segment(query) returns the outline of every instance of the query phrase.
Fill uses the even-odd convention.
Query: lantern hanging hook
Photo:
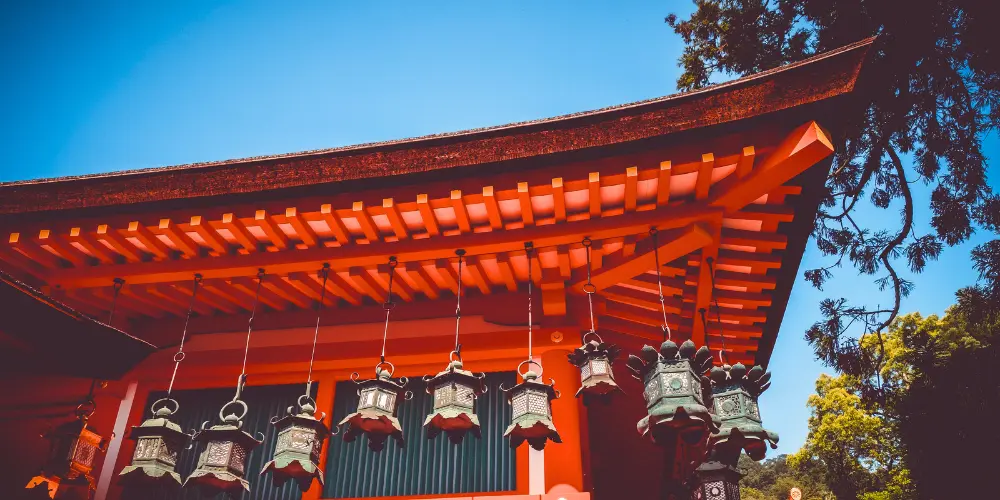
[[[587,281],[583,286],[583,289],[587,295],[590,319],[590,330],[581,334],[581,343],[586,345],[588,336],[592,335],[596,337],[599,343],[604,342],[597,333],[593,303],[593,296],[596,292],[597,288],[592,281],[592,259],[591,254],[593,241],[588,237],[585,237],[582,241],[582,245],[585,250],[586,259]]]
[[[657,280],[659,299],[663,321],[661,328],[663,335],[663,341],[665,342],[672,339],[672,333],[667,320],[667,315],[665,307],[665,298],[663,292],[661,272],[661,267],[659,259],[658,230],[655,226],[648,231],[653,241],[653,250]]]
[[[714,258],[710,256],[705,259],[709,267],[709,273],[711,288],[712,298],[715,306],[717,318],[716,320],[720,330],[719,332],[722,345],[722,349],[720,351],[720,362],[723,364],[728,364],[728,354],[723,354],[727,351],[724,328],[721,318],[721,313],[719,304],[715,293],[714,262]],[[707,323],[705,327],[707,339]],[[724,355],[726,359],[722,359]]]
[[[327,288],[327,284],[331,267],[329,263],[324,263],[318,275],[323,278],[320,300],[317,304],[317,314],[309,366],[307,377],[305,397],[311,398],[312,378],[320,324],[321,316],[324,305]]]
[[[109,312],[108,325],[113,326],[113,320],[116,310],[116,306],[118,297],[125,283],[124,279],[119,277],[113,278],[113,295],[111,307]]]
[[[465,249],[458,249],[454,252],[458,257],[457,297],[455,314],[456,318],[455,344],[454,349],[455,353],[461,354],[461,345],[459,340],[461,313],[461,299],[463,291],[463,258],[466,253]]]
[[[380,365],[386,362],[386,350],[388,329],[391,310],[396,306],[392,300],[392,292],[395,269],[398,265],[398,259],[394,256],[390,256],[388,261],[389,271],[390,269],[386,301],[382,304],[386,314],[382,345],[380,357],[380,363],[376,367],[376,377],[378,374],[378,370]]]

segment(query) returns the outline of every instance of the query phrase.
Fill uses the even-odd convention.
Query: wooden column
[[[546,351],[542,356],[543,376],[547,382],[550,377],[556,381],[556,388],[561,391],[561,397],[552,402],[553,421],[562,439],[562,443],[547,443],[545,450],[545,489],[548,494],[581,492],[584,488],[583,481],[580,410],[582,405],[574,396],[580,385],[580,376],[577,368],[570,364],[567,359],[570,349]]]

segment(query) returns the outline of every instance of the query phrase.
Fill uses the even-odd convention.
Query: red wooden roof
[[[327,261],[334,271],[326,290],[339,304],[338,322],[367,322],[380,315],[390,273],[399,298],[416,306],[396,308],[402,316],[429,317],[451,315],[458,279],[454,249],[462,247],[469,253],[462,280],[469,295],[469,308],[503,323],[509,315],[497,310],[521,303],[529,264],[540,291],[540,308],[547,324],[578,325],[586,276],[583,236],[594,239],[594,281],[598,289],[599,328],[646,338],[658,338],[661,321],[653,255],[660,257],[668,319],[677,336],[729,351],[731,360],[767,362],[810,229],[833,148],[830,131],[838,126],[871,41],[867,40],[802,62],[701,91],[547,120],[417,139],[280,156],[0,185],[0,263],[84,311],[100,314],[110,306],[113,278],[127,280],[117,304],[133,333],[156,343],[171,342],[187,309],[194,272],[204,276],[192,332],[226,331],[231,322],[243,323],[252,303],[257,268],[267,269],[259,326],[294,327],[314,322],[310,309],[324,289],[314,273]],[[529,260],[522,245],[531,240],[539,252]],[[384,265],[392,254],[402,263],[393,270]],[[651,226],[660,230],[656,246],[648,235]],[[710,311],[707,328],[700,318],[701,309]]]

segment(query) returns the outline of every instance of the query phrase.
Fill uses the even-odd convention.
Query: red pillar
[[[569,363],[567,357],[569,350],[550,350],[541,355],[545,379],[551,378],[555,380],[557,389],[561,392],[561,397],[552,402],[553,421],[563,443],[548,443],[544,451],[546,492],[559,493],[584,492],[582,459],[581,404],[574,396],[580,385],[580,376],[577,368]]]

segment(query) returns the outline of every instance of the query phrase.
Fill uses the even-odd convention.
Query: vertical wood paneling
[[[323,498],[347,498],[513,491],[516,487],[515,451],[511,449],[503,433],[511,418],[511,411],[499,386],[511,387],[516,381],[513,372],[487,374],[486,383],[489,389],[477,402],[477,412],[482,428],[482,439],[470,435],[459,445],[453,445],[444,434],[433,440],[428,440],[422,424],[433,405],[433,398],[425,392],[423,381],[412,379],[408,387],[414,394],[413,400],[401,402],[398,413],[406,444],[402,449],[391,438],[383,451],[376,453],[368,449],[367,438],[361,437],[353,443],[344,443],[340,437],[334,437],[329,446]],[[333,412],[335,422],[356,410],[358,398],[354,382],[340,382],[337,386]]]

